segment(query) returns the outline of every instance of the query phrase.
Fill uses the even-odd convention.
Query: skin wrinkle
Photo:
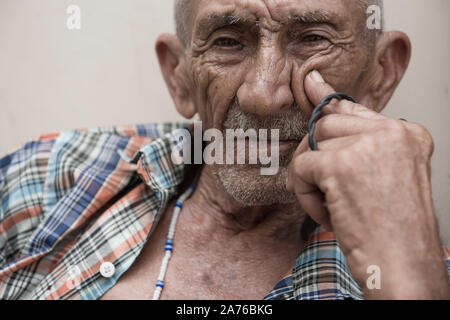
[[[191,47],[185,54],[195,87],[199,89],[196,105],[205,106],[198,111],[205,128],[215,128],[221,130],[237,92],[240,107],[245,111],[263,117],[274,117],[277,113],[282,114],[296,103],[305,114],[301,117],[307,117],[312,107],[304,92],[295,92],[294,87],[303,88],[303,85],[295,85],[294,77],[302,78],[313,69],[319,70],[337,89],[352,87],[348,94],[354,94],[357,88],[356,83],[350,81],[361,78],[361,71],[366,63],[359,49],[363,41],[353,35],[354,27],[342,17],[334,16],[328,8],[315,10],[308,7],[299,13],[290,8],[287,17],[279,7],[271,11],[267,7],[271,2],[265,2],[252,7],[248,4],[256,2],[239,1],[220,7],[215,3],[211,8],[198,4],[202,8],[198,14]],[[236,175],[237,169],[227,168],[229,179],[240,181],[246,176],[245,180],[254,182],[245,184],[247,191],[235,190],[234,195],[245,196],[245,203],[255,203],[265,192],[249,186],[261,184],[261,177],[256,177],[256,169],[251,175],[241,172],[242,176]],[[319,32],[328,38],[325,48],[325,39],[318,45],[304,45],[296,37],[292,38],[292,30],[298,34]],[[218,48],[215,41],[222,37],[229,37],[243,43],[243,48],[239,50]],[[280,198],[282,192],[286,192],[281,179],[284,174],[281,169],[280,174],[271,180],[264,178],[266,182],[278,187],[279,191],[269,190]],[[221,178],[222,182],[227,185],[227,191],[233,193],[233,184],[224,182],[226,175],[222,171]],[[202,33],[199,29],[209,23],[214,25]],[[333,29],[339,22],[343,23],[340,28]],[[350,76],[341,80],[343,72]],[[255,30],[252,26],[259,26],[259,31]],[[232,25],[222,28],[224,23]],[[253,191],[254,200],[249,197]],[[322,23],[316,26],[316,22]]]
[[[339,41],[335,41],[343,48],[345,47],[343,46],[351,42],[351,38],[347,39],[346,39]],[[331,46],[326,50],[328,51],[322,51],[317,54],[321,55],[324,55],[329,54],[330,51],[335,48],[335,46]],[[195,83],[197,87],[199,84],[197,81]],[[199,79],[196,77],[198,76],[193,77],[196,78],[195,80]],[[213,62],[208,62],[211,64],[213,64]],[[310,62],[311,61],[307,61],[306,63]],[[316,58],[316,55],[315,57],[312,58]],[[199,62],[201,63],[200,60]],[[206,66],[206,63],[205,64]]]
[[[363,63],[360,64],[360,73],[354,76],[354,80],[353,83],[340,84],[341,74],[352,74],[355,72],[351,69],[354,68],[358,60],[356,57],[355,59],[349,58],[346,60],[350,62],[343,62],[339,61],[344,53],[348,52],[348,46],[336,46],[332,45],[325,50],[317,53],[302,64],[296,66],[299,70],[297,79],[300,81],[296,86],[303,88],[303,81],[306,74],[315,69],[320,71],[327,79],[332,79],[329,81],[335,83],[335,87],[337,91],[345,91],[359,99],[356,94],[359,81],[364,76]],[[299,96],[295,96],[297,101],[303,102],[305,108],[311,111],[314,106],[309,102],[304,91],[302,90]],[[296,78],[292,77],[292,81],[295,82]],[[326,66],[326,73],[324,70],[324,66]]]
[[[197,8],[198,0],[175,0],[175,18],[177,34],[183,43],[186,49],[190,47],[190,38],[189,33],[192,13]],[[371,5],[376,5],[380,7],[382,11],[382,29],[371,32],[365,26],[364,21],[359,24],[359,28],[363,28],[364,42],[370,54],[372,53],[375,43],[384,28],[384,12],[383,14],[384,7],[383,0],[356,0],[357,5],[365,17],[367,7]],[[272,4],[274,8],[278,8],[282,6],[276,3]],[[259,26],[259,20],[254,23]],[[271,17],[274,14],[270,13]]]

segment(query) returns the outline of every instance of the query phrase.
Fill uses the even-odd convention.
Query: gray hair
[[[175,0],[175,18],[176,32],[178,37],[187,49],[189,45],[190,37],[188,33],[188,19],[191,13],[192,7],[190,4],[192,0]]]
[[[175,0],[175,16],[176,32],[178,37],[187,49],[190,43],[190,39],[188,21],[191,14],[192,8],[191,4],[193,0]],[[383,12],[384,8],[384,0],[357,0],[363,11],[365,16],[368,7],[372,5],[376,5],[380,7],[382,14],[382,30],[374,30],[377,32],[372,32],[366,27],[364,27],[364,40],[368,47],[370,51],[374,46],[379,35],[382,32],[384,24],[384,16]]]

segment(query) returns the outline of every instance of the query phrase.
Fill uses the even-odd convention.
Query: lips
[[[249,139],[245,139],[245,149],[250,151],[254,151],[254,146],[256,145],[257,152],[265,154],[270,156],[272,152],[277,152],[277,151],[281,154],[283,154],[297,148],[301,141],[297,140],[282,140],[278,141],[278,145],[272,143],[272,140],[263,141],[257,140],[252,143],[250,143]],[[237,147],[237,140],[235,140],[235,150]]]
[[[294,140],[280,140],[278,143],[278,148],[280,153],[283,153],[288,151],[294,148],[298,148],[297,147],[300,143],[300,141]],[[267,142],[267,147],[269,150],[272,149],[272,142],[270,141]]]

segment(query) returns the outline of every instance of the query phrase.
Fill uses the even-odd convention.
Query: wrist
[[[413,257],[409,257],[405,255],[389,255],[387,251],[381,260],[380,257],[372,259],[367,257],[362,261],[356,262],[353,256],[348,258],[348,265],[354,278],[359,285],[364,295],[365,299],[402,300],[421,300],[450,299],[450,293],[449,278],[445,264],[442,256]]]

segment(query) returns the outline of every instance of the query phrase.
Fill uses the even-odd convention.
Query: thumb
[[[314,70],[308,74],[305,79],[304,83],[306,95],[308,96],[308,98],[313,105],[316,106],[326,97],[331,94],[335,93],[335,91],[330,85],[326,83],[321,75],[317,70]]]

